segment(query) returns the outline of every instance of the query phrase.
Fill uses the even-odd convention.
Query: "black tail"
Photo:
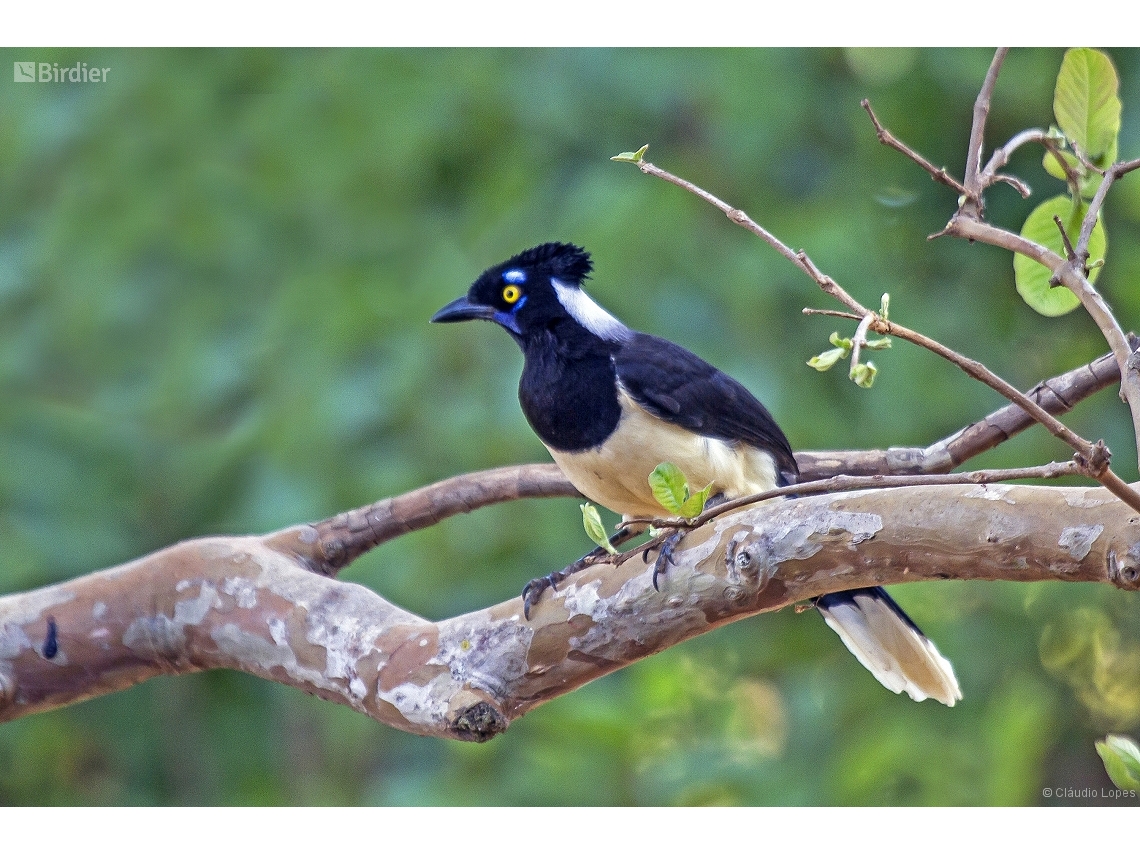
[[[825,595],[816,599],[815,604],[827,623],[841,638],[850,651],[884,686],[897,694],[904,691],[917,702],[931,697],[950,707],[963,697],[950,662],[941,655],[934,645],[881,587],[857,589]]]

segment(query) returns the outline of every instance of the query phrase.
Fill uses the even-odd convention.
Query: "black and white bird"
[[[591,299],[581,287],[593,268],[589,254],[573,244],[543,243],[485,271],[464,295],[434,314],[433,323],[488,319],[503,327],[523,350],[524,362],[518,397],[527,420],[571,483],[587,498],[628,518],[658,518],[663,513],[649,486],[649,474],[663,461],[677,465],[692,485],[713,484],[713,494],[731,500],[796,482],[799,470],[787,439],[766,408],[740,383],[675,343],[630,329]],[[815,606],[855,656],[888,689],[920,701],[930,696],[950,706],[962,697],[952,666],[881,587],[845,591],[817,598]]]

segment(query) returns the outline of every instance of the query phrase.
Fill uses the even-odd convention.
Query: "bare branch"
[[[877,316],[873,313],[868,312],[860,322],[852,339],[851,358],[850,362],[852,377],[860,361],[861,349],[867,342],[867,332],[873,321]]]
[[[994,174],[992,183],[1000,182],[1008,184],[1016,190],[1023,199],[1027,199],[1031,194],[1031,189],[1027,183],[1015,176],[1002,173]]]
[[[1071,262],[1075,261],[1077,257],[1073,246],[1065,229],[1064,224],[1059,216],[1054,215],[1053,220],[1059,231],[1063,246],[1066,252],[1066,258]]]
[[[995,53],[974,105],[973,119],[968,147],[964,178],[967,200],[960,206],[960,210],[968,216],[980,216],[983,209],[982,195],[984,188],[981,169],[985,126],[988,117],[992,96],[1001,67],[1009,48],[999,48]]]
[[[941,460],[946,471],[981,453],[998,445],[1036,422],[1019,404],[1010,404],[992,413],[984,419],[969,426],[923,450],[923,458],[932,462]],[[1112,354],[1108,353],[1098,359],[1035,386],[1025,394],[1053,416],[1070,411],[1080,400],[1119,381],[1119,369]]]
[[[1076,434],[1035,402],[979,362],[965,357],[936,341],[900,325],[881,319],[871,327],[881,334],[893,335],[924,347],[957,365],[967,374],[985,384],[1019,406],[1054,435],[1074,449],[1086,475],[1099,481],[1129,506],[1140,511],[1140,495],[1108,468],[1108,453],[1102,442],[1093,443]]]
[[[849,307],[861,317],[868,311],[830,278],[822,273],[802,250],[794,251],[766,229],[757,223],[745,212],[726,203],[704,189],[645,160],[639,160],[636,165],[643,173],[663,179],[692,193],[703,199],[725,214],[730,220],[757,235],[816,282],[824,291]]]
[[[1097,221],[1109,189],[1118,178],[1140,167],[1140,159],[1127,162],[1118,162],[1104,172],[1104,178],[1089,204],[1089,208],[1083,221],[1076,249],[1076,257],[1082,261],[1082,265],[1086,267],[1089,257],[1088,246],[1091,239],[1091,235]]]
[[[843,474],[816,481],[802,481],[759,494],[721,503],[707,510],[682,526],[696,528],[722,515],[759,502],[782,496],[801,496],[869,489],[885,489],[933,485],[991,484],[1016,480],[1050,479],[1083,474],[1080,465],[1073,461],[1063,462],[1051,462],[1041,466],[1006,469],[986,469],[954,474],[935,474],[854,476]],[[629,520],[659,527],[672,524],[669,520]]]
[[[860,104],[868,114],[875,127],[878,138],[881,143],[898,151],[915,162],[931,175],[932,179],[955,190],[961,195],[969,195],[968,189],[950,175],[944,167],[935,167],[931,162],[902,142],[880,123],[870,104],[868,99],[863,99]]]
[[[1081,235],[1074,250],[1062,224],[1058,222],[1069,259],[1062,259],[1050,250],[1020,236],[982,222],[982,194],[986,177],[993,175],[1000,161],[997,152],[984,174],[978,170],[992,91],[1007,49],[998,49],[976,102],[965,179],[969,195],[942,231],[932,236],[953,235],[1002,247],[1033,259],[1049,269],[1052,283],[1065,285],[1075,294],[1101,331],[1117,359],[1121,376],[1121,394],[1130,407],[1137,452],[1140,457],[1140,359],[1133,359],[1133,349],[1109,306],[1092,285],[1087,276],[1088,242],[1108,188],[1118,176],[1115,166],[1109,170],[1082,224]],[[1104,465],[1108,461],[1103,453],[1094,449],[1091,455],[1084,451],[1078,452],[1087,463],[1091,474],[1095,471],[1103,472],[1102,482],[1131,505],[1138,506],[1140,497]],[[1062,165],[1075,189],[1079,188],[1079,179],[1068,166],[1052,140],[1035,132],[1028,132],[1015,138],[1007,145],[1009,149],[1035,138],[1048,148]],[[1120,174],[1140,167],[1139,160],[1121,165]],[[1049,422],[1041,422],[1064,439]]]
[[[488,505],[524,498],[549,497],[582,497],[554,464],[512,466],[461,475],[353,510],[316,524],[313,528],[316,536],[312,542],[301,545],[295,553],[313,569],[326,575],[334,575],[360,555],[381,543],[412,531],[429,527],[454,514],[469,512]]]
[[[947,226],[945,233],[1001,247],[1029,257],[1045,266],[1059,282],[1072,290],[1102,332],[1116,359],[1121,373],[1121,392],[1131,411],[1134,434],[1140,454],[1140,366],[1133,358],[1133,347],[1108,305],[1084,275],[1083,267],[1069,262],[1050,250],[1011,232],[974,219],[955,215]]]
[[[1014,151],[1026,144],[1032,142],[1044,143],[1047,139],[1047,135],[1045,131],[1038,129],[1029,129],[1020,132],[1013,137],[1004,145],[995,149],[980,177],[980,183],[983,188],[988,187],[997,177],[998,170],[1007,165]]]

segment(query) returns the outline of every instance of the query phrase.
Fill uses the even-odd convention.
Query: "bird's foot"
[[[595,564],[603,562],[611,557],[610,551],[602,547],[598,547],[563,569],[532,580],[525,585],[522,591],[524,617],[529,620],[531,610],[547,589],[557,590],[557,585],[571,576]],[[610,539],[610,545],[615,548],[637,534],[628,528],[622,527]]]
[[[557,590],[557,584],[582,568],[575,566],[583,560],[581,559],[563,570],[555,571],[545,576],[533,579],[524,586],[522,593],[524,616],[529,622],[531,609],[540,599],[544,591],[548,589]]]
[[[655,590],[660,591],[658,580],[659,576],[667,572],[669,565],[677,563],[673,557],[676,546],[686,534],[685,530],[677,529],[664,534],[660,538],[659,552],[653,566],[652,583]],[[648,561],[648,555],[655,544],[651,543],[645,550],[643,554],[644,560]]]

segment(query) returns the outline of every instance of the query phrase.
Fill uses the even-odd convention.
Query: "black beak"
[[[477,319],[493,320],[495,313],[495,309],[489,306],[475,304],[469,301],[466,295],[453,301],[441,309],[429,320],[434,323],[455,322]]]

